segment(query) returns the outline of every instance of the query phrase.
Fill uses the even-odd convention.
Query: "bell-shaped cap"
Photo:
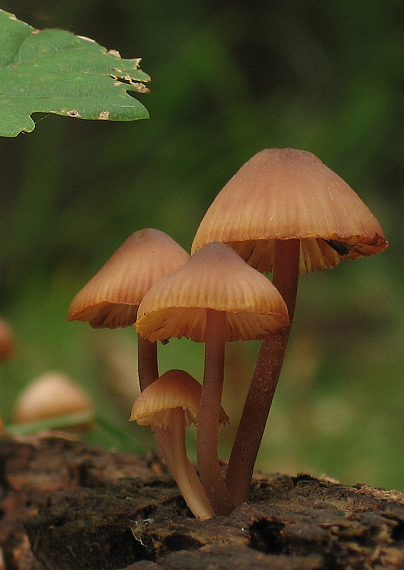
[[[274,240],[301,239],[300,260],[300,273],[334,267],[342,260],[372,255],[385,249],[387,244],[380,224],[355,192],[335,173],[310,152],[287,148],[283,149],[266,149],[253,156],[233,177],[219,193],[207,211],[198,229],[192,247],[193,252],[210,242],[218,241],[228,243],[253,267],[264,272],[273,270]]]
[[[162,375],[144,390],[135,402],[133,406],[130,421],[135,421],[141,425],[157,425],[164,428],[170,428],[170,413],[172,409],[179,407],[184,410],[185,420],[186,426],[196,423],[199,409],[201,394],[201,385],[191,376],[186,372],[182,370],[169,370]],[[224,425],[228,423],[228,418],[222,407],[221,412],[220,425]]]
[[[105,264],[79,292],[72,301],[68,313],[67,321],[77,320],[89,322],[93,328],[108,328],[125,327],[135,323],[138,308],[143,297],[153,284],[164,276],[187,262],[189,254],[169,236],[163,232],[155,229],[144,229],[135,232],[122,244]]]
[[[165,277],[155,284],[145,296],[139,308],[136,330],[143,336],[151,341],[166,340],[172,337],[180,338],[184,336],[198,342],[205,342],[206,315],[207,309],[226,312],[226,341],[260,339],[278,331],[289,324],[287,308],[279,292],[266,277],[245,263],[237,253],[227,245],[220,243],[210,243],[196,252],[185,265]]]

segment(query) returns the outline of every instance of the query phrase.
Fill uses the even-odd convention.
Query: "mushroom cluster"
[[[192,245],[191,256],[163,232],[149,229],[135,232],[77,295],[71,305],[67,319],[88,321],[94,327],[114,327],[134,324],[138,335],[140,396],[134,405],[130,419],[144,425],[151,425],[162,453],[191,511],[200,520],[216,515],[225,515],[248,499],[250,482],[257,454],[282,366],[294,313],[299,274],[336,266],[340,261],[368,256],[385,250],[387,243],[379,223],[355,192],[338,176],[311,153],[294,149],[266,149],[251,158],[221,190],[203,218]],[[225,475],[218,457],[218,427],[227,420],[221,405],[225,363],[226,341],[262,339],[262,341],[236,437]],[[157,361],[157,341],[165,343],[172,337],[185,337],[205,344],[204,376],[202,386],[183,370],[171,370],[159,376]],[[196,443],[199,477],[186,456],[184,429],[191,421],[197,424]],[[272,282],[265,274],[272,271]]]

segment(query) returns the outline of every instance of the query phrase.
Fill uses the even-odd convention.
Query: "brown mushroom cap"
[[[199,342],[205,342],[206,310],[211,309],[227,312],[226,341],[261,339],[289,324],[286,306],[280,294],[267,278],[246,264],[234,250],[222,243],[210,243],[195,253],[185,265],[165,277],[155,284],[145,296],[139,308],[136,329],[141,335],[152,341],[184,336]]]
[[[192,253],[209,242],[219,241],[229,244],[253,267],[261,271],[273,271],[274,240],[301,239],[300,264],[300,273],[334,267],[342,260],[372,255],[385,249],[387,244],[380,224],[355,192],[335,173],[310,152],[287,148],[283,149],[266,149],[253,156],[233,177],[224,187],[210,206],[199,227],[192,246]]]
[[[120,246],[112,256],[90,281],[80,290],[73,300],[69,308],[67,320],[88,321],[93,328],[108,328],[125,327],[135,323],[138,307],[143,297],[153,284],[164,276],[185,263],[189,258],[189,254],[167,234],[155,229],[144,229],[135,232]]]
[[[162,375],[154,382],[146,388],[135,402],[133,406],[130,421],[135,421],[141,425],[148,425],[153,424],[165,428],[170,426],[170,411],[175,408],[180,407],[184,410],[186,426],[196,423],[201,395],[201,385],[191,376],[183,370],[169,370]],[[219,424],[224,425],[228,422],[228,418],[223,408]]]

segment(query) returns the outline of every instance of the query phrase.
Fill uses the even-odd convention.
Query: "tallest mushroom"
[[[262,272],[273,271],[273,283],[281,293],[288,307],[290,324],[293,318],[299,274],[336,266],[342,260],[369,256],[384,250],[387,244],[380,224],[355,192],[335,173],[310,152],[287,148],[283,149],[265,149],[254,156],[239,170],[220,192],[206,213],[198,229],[192,247],[192,253],[209,242],[218,241],[226,243],[234,249],[253,267]],[[239,505],[248,498],[249,483],[281,369],[290,331],[289,327],[263,341],[260,350],[227,471],[227,480],[234,504]]]

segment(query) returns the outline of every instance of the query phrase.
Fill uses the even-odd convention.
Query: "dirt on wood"
[[[223,569],[322,570],[404,568],[404,493],[372,488],[362,484],[349,486],[303,474],[293,477],[284,475],[256,476],[252,484],[250,501],[226,517],[215,517],[202,523],[193,518],[165,467],[156,456],[141,457],[89,447],[63,434],[45,433],[23,438],[4,436],[0,442],[0,544],[2,551],[0,570],[120,570]]]

